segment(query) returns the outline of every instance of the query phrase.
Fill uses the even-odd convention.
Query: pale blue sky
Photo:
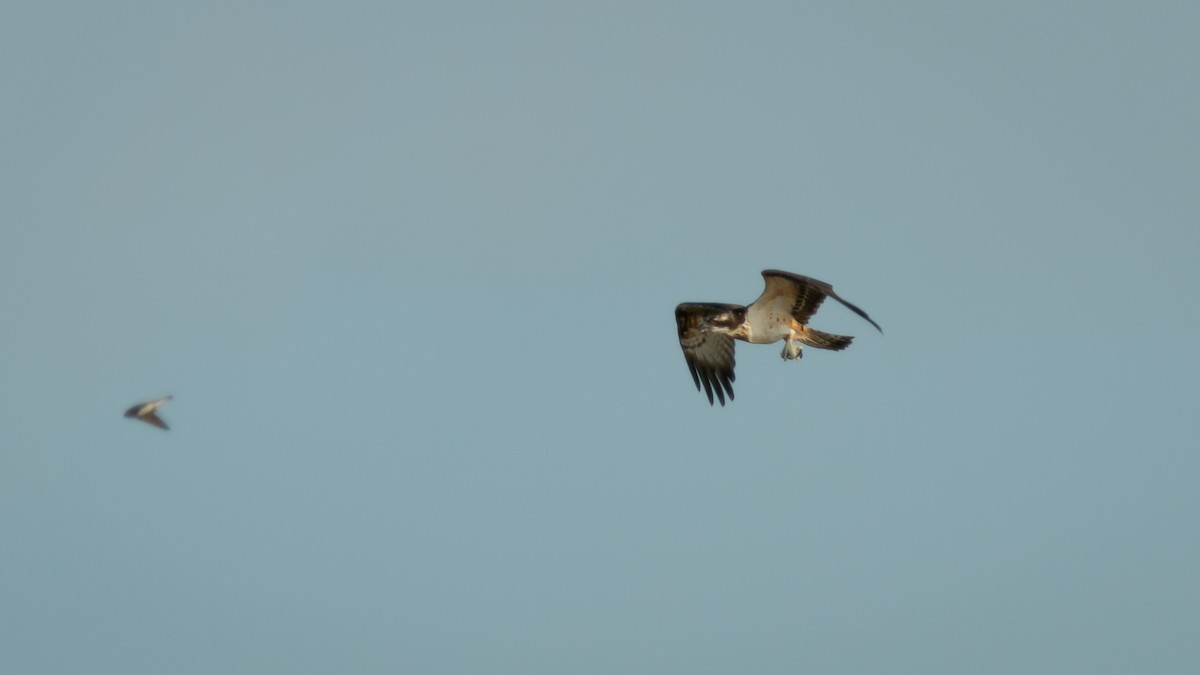
[[[1197,253],[1200,249],[1200,6],[1193,2],[521,3],[9,3],[1,10],[0,389],[0,671],[15,673],[583,673],[1193,674],[1200,666],[1200,449],[1197,445]],[[714,409],[694,388],[675,338],[672,310],[679,301],[751,302],[767,267],[824,278],[884,325],[885,336],[831,302],[814,325],[860,337],[850,350],[783,364],[778,347],[738,346],[737,401]],[[168,392],[168,433],[120,417],[129,404]]]

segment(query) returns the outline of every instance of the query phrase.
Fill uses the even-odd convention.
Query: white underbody
[[[747,342],[758,344],[769,344],[785,339],[795,339],[792,327],[793,318],[790,313],[784,313],[758,308],[752,305],[747,308],[745,328]]]

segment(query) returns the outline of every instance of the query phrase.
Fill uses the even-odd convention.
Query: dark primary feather
[[[700,327],[709,318],[724,311],[741,308],[742,306],[712,303],[682,303],[676,307],[676,318],[680,344],[697,389],[703,388],[711,404],[715,403],[713,393],[724,407],[727,397],[732,401],[734,397],[732,383],[735,379],[734,339],[726,335],[701,332]]]

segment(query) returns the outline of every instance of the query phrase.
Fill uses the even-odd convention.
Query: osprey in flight
[[[164,397],[156,400],[137,404],[131,407],[124,413],[124,417],[129,418],[133,418],[150,424],[164,430],[169,430],[168,426],[157,414],[157,409],[162,405],[173,398],[170,394]]]
[[[802,345],[837,351],[849,346],[853,338],[821,332],[806,325],[826,297],[833,298],[872,324],[882,333],[882,329],[863,310],[840,297],[829,284],[815,279],[778,270],[762,271],[766,286],[761,296],[749,306],[713,303],[685,303],[678,305],[675,312],[680,344],[697,389],[702,385],[712,405],[714,393],[724,407],[726,395],[732,401],[734,397],[732,383],[735,379],[734,338],[755,344],[765,344],[785,340],[781,356],[787,361],[802,358]]]

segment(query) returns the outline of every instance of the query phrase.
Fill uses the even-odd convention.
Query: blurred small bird
[[[164,430],[169,430],[168,426],[156,413],[157,409],[162,405],[173,398],[172,394],[162,398],[137,404],[131,407],[124,413],[124,417],[129,418],[133,418],[150,424]]]

